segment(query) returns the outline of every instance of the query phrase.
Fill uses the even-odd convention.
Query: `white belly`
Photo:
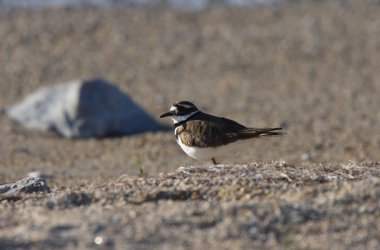
[[[234,153],[247,147],[247,145],[250,140],[239,141],[225,145],[217,147],[189,147],[182,143],[179,138],[178,138],[177,142],[185,153],[191,157],[200,160],[211,160],[213,157],[216,161],[220,161],[220,160],[225,158]]]

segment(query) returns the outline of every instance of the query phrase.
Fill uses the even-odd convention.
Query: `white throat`
[[[170,118],[173,120],[174,124],[179,123],[185,121],[192,116],[199,112],[199,110],[197,110],[189,114],[180,116],[171,116]]]

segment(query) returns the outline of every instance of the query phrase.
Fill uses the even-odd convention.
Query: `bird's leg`
[[[216,158],[212,158],[212,161],[214,165],[217,165],[218,164],[215,159]]]

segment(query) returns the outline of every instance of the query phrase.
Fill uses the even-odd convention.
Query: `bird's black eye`
[[[180,106],[177,105],[176,108],[177,108],[177,112],[180,113],[184,111],[184,107]]]
[[[181,115],[189,113],[190,109],[187,107],[179,105],[176,106],[177,110],[176,108],[176,113],[179,115]]]
[[[182,101],[182,102],[177,103],[173,104],[173,106],[175,109],[176,116],[177,115],[187,115],[191,113],[192,112],[196,111],[197,109],[194,105],[189,102]]]

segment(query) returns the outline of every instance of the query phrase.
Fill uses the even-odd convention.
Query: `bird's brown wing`
[[[222,126],[215,122],[206,121],[198,120],[192,120],[186,122],[183,126],[183,128],[180,134],[181,139],[182,143],[188,146],[201,147],[214,147],[227,144],[237,140],[232,137],[227,135],[228,131],[226,131],[227,126]]]
[[[266,128],[260,129],[252,128],[248,128],[230,119],[208,115],[207,121],[198,119],[195,117],[184,124],[180,134],[182,143],[188,146],[203,147],[214,147],[224,145],[241,140],[253,138],[261,136],[278,135],[282,133],[275,131],[281,128]],[[208,114],[202,114],[203,116]]]

